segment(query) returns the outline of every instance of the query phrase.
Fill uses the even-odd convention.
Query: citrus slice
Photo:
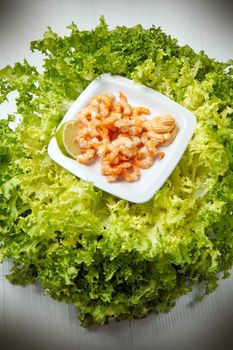
[[[63,154],[71,158],[76,159],[77,157],[80,153],[80,148],[78,143],[76,139],[78,132],[78,122],[74,120],[72,120],[66,122],[62,124],[56,132],[55,135],[56,140],[59,147]]]

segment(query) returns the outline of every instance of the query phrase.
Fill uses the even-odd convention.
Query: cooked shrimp
[[[108,147],[108,151],[106,155],[105,156],[106,161],[110,163],[110,164],[114,163],[112,164],[117,164],[119,161],[119,150],[116,148],[111,148],[111,151]]]
[[[94,149],[89,149],[84,152],[86,153],[83,153],[77,156],[77,159],[79,163],[86,164],[90,164],[95,160],[96,152]]]
[[[89,136],[92,137],[97,137],[99,133],[98,132],[95,125],[94,124],[90,122],[88,126],[87,127],[87,131]]]
[[[93,137],[96,138],[98,135],[98,131],[97,133],[96,128],[91,125],[91,123],[88,125],[80,125],[76,139],[80,147],[88,149],[88,148],[92,147],[90,142]]]
[[[78,130],[78,134],[76,138],[76,140],[81,148],[89,148],[90,146],[89,142],[90,140],[90,136],[89,138],[87,126],[83,125],[80,125]]]
[[[128,182],[132,182],[136,181],[140,178],[141,174],[141,172],[139,168],[134,164],[133,166],[132,164],[132,168],[128,170],[128,169],[122,173],[121,177]]]
[[[134,123],[132,122],[134,121],[129,118],[125,118],[123,119],[124,118],[120,119],[115,122],[114,123],[115,126],[120,129],[123,128],[127,128],[133,125]]]
[[[85,107],[81,109],[81,110],[78,114],[78,120],[82,123],[86,125],[88,125],[90,120],[98,118],[99,114],[98,109],[94,106],[85,106]]]
[[[142,121],[140,120],[133,119],[129,118],[125,118],[119,120],[114,123],[115,126],[120,129],[120,131],[124,133],[128,133],[130,135],[137,135],[141,133],[143,129],[142,125]]]
[[[102,142],[107,143],[111,142],[110,141],[110,137],[108,129],[102,126],[98,126],[100,127],[97,127],[97,131],[99,136],[102,140]]]
[[[126,160],[121,158],[123,157],[119,154],[118,153],[115,157],[111,157],[111,166],[112,165],[114,166],[119,165],[120,162]],[[107,159],[109,162],[110,158],[107,156],[106,157],[106,161]]]
[[[103,104],[107,107],[109,108],[111,107],[115,97],[114,96],[112,93],[105,93],[103,94],[97,95],[92,98],[89,103],[91,105],[95,106],[100,107],[101,104]]]
[[[121,104],[119,102],[115,102],[111,107],[110,111],[112,114],[112,112],[116,113],[120,113],[121,115],[122,108]]]
[[[97,148],[101,147],[101,141],[96,137],[92,138],[89,142],[90,146],[95,149],[99,149]]]
[[[129,104],[126,96],[121,92],[119,92],[120,100],[120,102],[119,102],[122,109],[122,111],[124,114],[125,115],[130,115],[132,112],[132,108]]]
[[[138,149],[137,158],[138,159],[142,159],[148,155],[148,151],[146,147],[144,146],[142,146],[142,147]]]
[[[104,156],[104,161],[109,164],[113,165],[117,167],[120,165],[120,168],[128,167],[132,164],[125,161],[127,161],[134,157],[137,153],[137,148],[134,144],[132,140],[130,138],[123,135],[119,135],[117,139],[113,141],[112,142],[108,147],[108,150]]]
[[[150,114],[150,110],[148,108],[144,107],[133,107],[132,110],[132,116],[137,117],[137,116],[146,115]]]
[[[140,168],[145,169],[149,168],[153,165],[154,161],[154,157],[153,157],[149,155],[147,155],[147,156],[141,159],[135,159],[135,165],[139,167]]]
[[[91,107],[92,106],[94,106],[98,109],[100,117],[107,117],[110,109],[114,100],[114,95],[109,93],[105,93],[105,94],[98,95],[92,98],[90,102]]]
[[[107,175],[106,178],[107,182],[112,183],[112,182],[116,182],[119,178],[119,176],[117,175]]]
[[[102,120],[101,125],[104,126],[109,126],[114,125],[115,122],[119,119],[118,117],[118,113],[114,113],[116,114],[111,113],[109,116]]]
[[[132,125],[134,126],[130,126],[128,130],[128,134],[131,135],[135,136],[141,133],[143,129],[141,126],[137,125]]]
[[[131,139],[123,134],[120,134],[117,139],[113,141],[109,147],[110,152],[114,152],[114,154],[117,150],[117,152],[129,157],[135,156],[137,153],[137,147],[136,147]]]
[[[154,156],[155,153],[156,155],[157,149],[157,142],[153,139],[148,139],[150,140],[145,140],[147,141],[143,142],[147,150],[147,155],[149,152],[149,155]]]
[[[114,167],[116,166],[112,166],[105,160],[103,160],[101,164],[101,173],[104,175],[120,175],[123,171],[125,169]]]
[[[133,135],[130,135],[131,140],[132,140],[134,145],[138,147],[142,144],[142,142],[141,137]]]
[[[98,147],[97,152],[98,157],[103,158],[108,151],[108,147],[107,144],[102,144]]]
[[[84,149],[89,149],[90,147],[90,140],[92,139],[84,137],[79,137],[78,139],[78,143],[81,148]]]
[[[129,162],[121,162],[123,163],[119,163],[119,164],[115,166],[115,168],[120,169],[127,169],[131,167],[133,165]]]

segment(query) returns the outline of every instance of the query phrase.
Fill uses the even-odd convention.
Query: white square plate
[[[133,106],[143,106],[148,107],[151,111],[150,118],[163,114],[170,114],[176,121],[179,127],[179,131],[173,143],[167,147],[159,148],[165,152],[165,157],[162,159],[156,159],[152,167],[141,171],[141,177],[138,181],[130,183],[123,181],[112,183],[107,182],[105,176],[101,175],[100,170],[100,162],[98,159],[93,165],[83,165],[74,160],[67,157],[61,152],[54,136],[51,140],[48,147],[48,154],[53,160],[73,174],[84,180],[92,182],[97,187],[116,196],[135,203],[143,203],[152,198],[155,193],[163,184],[170,175],[182,156],[193,134],[196,123],[196,118],[191,112],[167,97],[156,91],[143,85],[137,84],[126,78],[119,76],[113,76],[109,74],[104,74],[92,81],[88,86],[71,106],[65,115],[59,126],[66,121],[71,120],[75,120],[77,115],[81,108],[87,104],[92,97],[98,94],[106,92],[111,92],[118,97],[118,91],[122,91],[127,96],[129,103]]]

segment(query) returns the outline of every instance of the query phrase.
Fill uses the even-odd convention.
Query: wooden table
[[[5,280],[4,276],[9,270],[9,263],[5,262],[0,268],[0,350],[17,349],[45,349],[90,350],[95,349],[110,350],[127,349],[131,350],[198,349],[232,349],[233,339],[233,277],[220,282],[218,289],[200,303],[192,303],[192,294],[179,299],[176,306],[169,314],[152,315],[142,320],[115,322],[101,328],[91,331],[80,327],[75,310],[72,305],[59,303],[44,295],[40,284],[26,287],[13,286]],[[73,21],[77,23],[81,29],[89,29],[94,27],[103,13],[111,28],[120,25],[131,26],[139,23],[148,28],[151,24],[160,25],[165,32],[177,38],[180,44],[189,44],[197,51],[204,49],[208,55],[222,61],[233,58],[233,22],[232,18],[233,8],[230,1],[189,1],[181,0],[177,1],[141,0],[114,1],[44,0],[37,1],[21,0],[17,1],[9,0],[0,3],[0,66],[11,64],[26,57],[30,63],[40,65],[41,56],[37,54],[31,56],[29,49],[29,42],[42,36],[48,25],[61,34],[69,32],[64,28]],[[0,108],[0,116],[15,109],[11,104]]]

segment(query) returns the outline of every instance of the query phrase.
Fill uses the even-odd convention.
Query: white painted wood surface
[[[80,327],[75,310],[72,306],[56,302],[49,297],[43,295],[43,290],[39,284],[27,287],[13,286],[5,280],[4,276],[10,267],[6,261],[0,268],[0,350],[17,349],[46,349],[89,350],[96,349],[127,350],[154,349],[158,350],[183,349],[233,349],[231,345],[233,328],[233,277],[220,282],[218,289],[200,303],[192,304],[192,296],[186,296],[179,299],[175,308],[169,314],[152,315],[145,319],[119,323],[113,322],[106,326],[95,330],[87,330]],[[132,26],[139,23],[148,28],[151,24],[160,25],[165,32],[177,38],[180,44],[189,44],[197,51],[204,49],[208,55],[222,61],[233,58],[233,32],[232,7],[230,1],[222,1],[148,0],[107,1],[94,0],[56,0],[49,1],[10,0],[0,2],[0,67],[16,62],[26,57],[31,63],[39,65],[41,56],[37,55],[31,56],[29,49],[29,42],[42,36],[48,25],[61,34],[67,33],[65,27],[73,21],[77,23],[81,29],[89,29],[95,27],[101,14],[104,14],[110,28],[120,25]]]

